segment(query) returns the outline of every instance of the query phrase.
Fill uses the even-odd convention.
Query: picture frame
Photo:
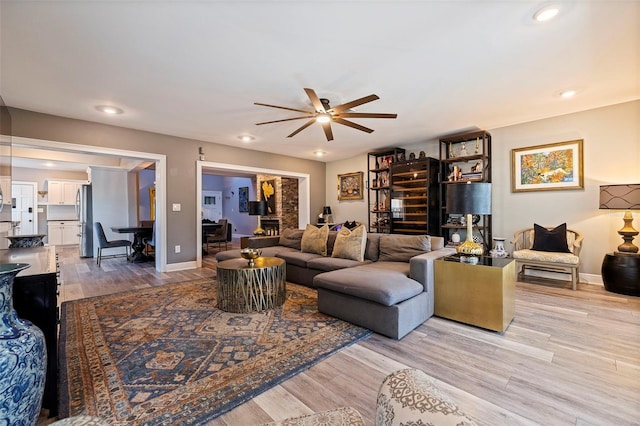
[[[249,194],[249,188],[247,187],[240,187],[238,188],[239,194],[239,212],[242,213],[248,213],[249,209],[248,210]]]
[[[584,189],[583,160],[583,139],[513,149],[511,151],[511,168],[512,172],[511,181],[511,192],[519,192]]]
[[[338,174],[338,201],[349,200],[361,200],[364,198],[363,179],[364,172],[360,171],[361,172],[355,172],[343,174]]]

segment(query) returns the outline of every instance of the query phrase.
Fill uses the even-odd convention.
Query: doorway
[[[11,143],[15,147],[39,149],[49,151],[59,151],[67,153],[99,155],[117,157],[121,159],[143,160],[155,162],[156,177],[155,181],[156,193],[156,234],[155,239],[157,250],[155,258],[155,269],[159,272],[166,272],[170,269],[167,263],[167,257],[166,242],[167,238],[166,219],[166,169],[167,160],[164,154],[126,150],[122,149],[62,142],[43,140],[14,136]]]
[[[38,227],[37,202],[37,182],[32,182],[14,181],[11,188],[12,200],[12,211],[11,209],[12,222],[16,224],[13,228],[13,235],[30,235],[37,234]]]
[[[223,175],[231,176],[240,173],[244,175],[251,174],[261,174],[274,175],[298,179],[298,193],[299,197],[298,206],[298,227],[304,229],[310,222],[310,174],[288,171],[262,168],[231,164],[210,162],[198,160],[196,163],[196,204],[197,208],[196,215],[197,230],[196,237],[196,259],[197,267],[202,267],[202,223],[201,219],[203,214],[202,205],[200,201],[203,195],[202,182],[204,169],[211,174],[218,172]]]

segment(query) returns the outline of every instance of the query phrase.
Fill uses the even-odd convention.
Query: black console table
[[[49,417],[57,416],[58,407],[57,378],[57,336],[58,314],[57,302],[58,270],[57,258],[54,245],[48,247],[14,248],[0,251],[0,263],[28,263],[30,267],[20,272],[14,280],[13,297],[14,306],[19,318],[28,320],[41,329],[45,337],[47,352],[47,369],[43,402],[43,407],[49,410]]]
[[[603,262],[601,272],[604,285],[606,290],[617,293],[634,296],[640,296],[640,254],[614,252],[606,254]]]

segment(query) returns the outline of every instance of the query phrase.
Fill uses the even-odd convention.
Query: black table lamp
[[[484,250],[483,245],[477,243],[473,241],[472,232],[472,215],[486,215],[491,214],[491,183],[466,182],[468,183],[447,184],[446,212],[450,214],[466,214],[466,222],[467,226],[466,241],[456,247],[457,252],[464,255],[473,256],[481,256]]]
[[[324,206],[323,209],[323,216],[325,223],[333,223],[332,212],[331,207],[329,206]]]
[[[600,186],[599,209],[605,209],[626,210],[624,217],[623,216],[624,226],[618,232],[622,237],[624,241],[617,249],[622,253],[637,253],[639,249],[633,243],[633,239],[639,232],[632,227],[633,217],[631,210],[640,210],[640,184],[625,184],[621,185],[606,185]]]
[[[254,235],[261,236],[265,235],[265,231],[261,226],[261,216],[267,215],[267,201],[249,201],[248,214],[251,215],[258,216],[258,223],[257,227],[254,231]]]

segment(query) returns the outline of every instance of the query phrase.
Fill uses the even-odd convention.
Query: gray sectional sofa
[[[326,255],[308,252],[301,249],[301,242],[304,231],[287,229],[279,236],[249,238],[249,247],[262,249],[262,256],[279,257],[286,261],[287,281],[318,289],[318,308],[321,312],[370,329],[380,334],[399,340],[434,314],[434,291],[433,260],[454,253],[454,249],[444,247],[443,237],[368,233],[362,261],[332,256],[338,231],[329,231],[326,243]],[[240,257],[240,249],[218,252],[215,259],[221,261]]]

